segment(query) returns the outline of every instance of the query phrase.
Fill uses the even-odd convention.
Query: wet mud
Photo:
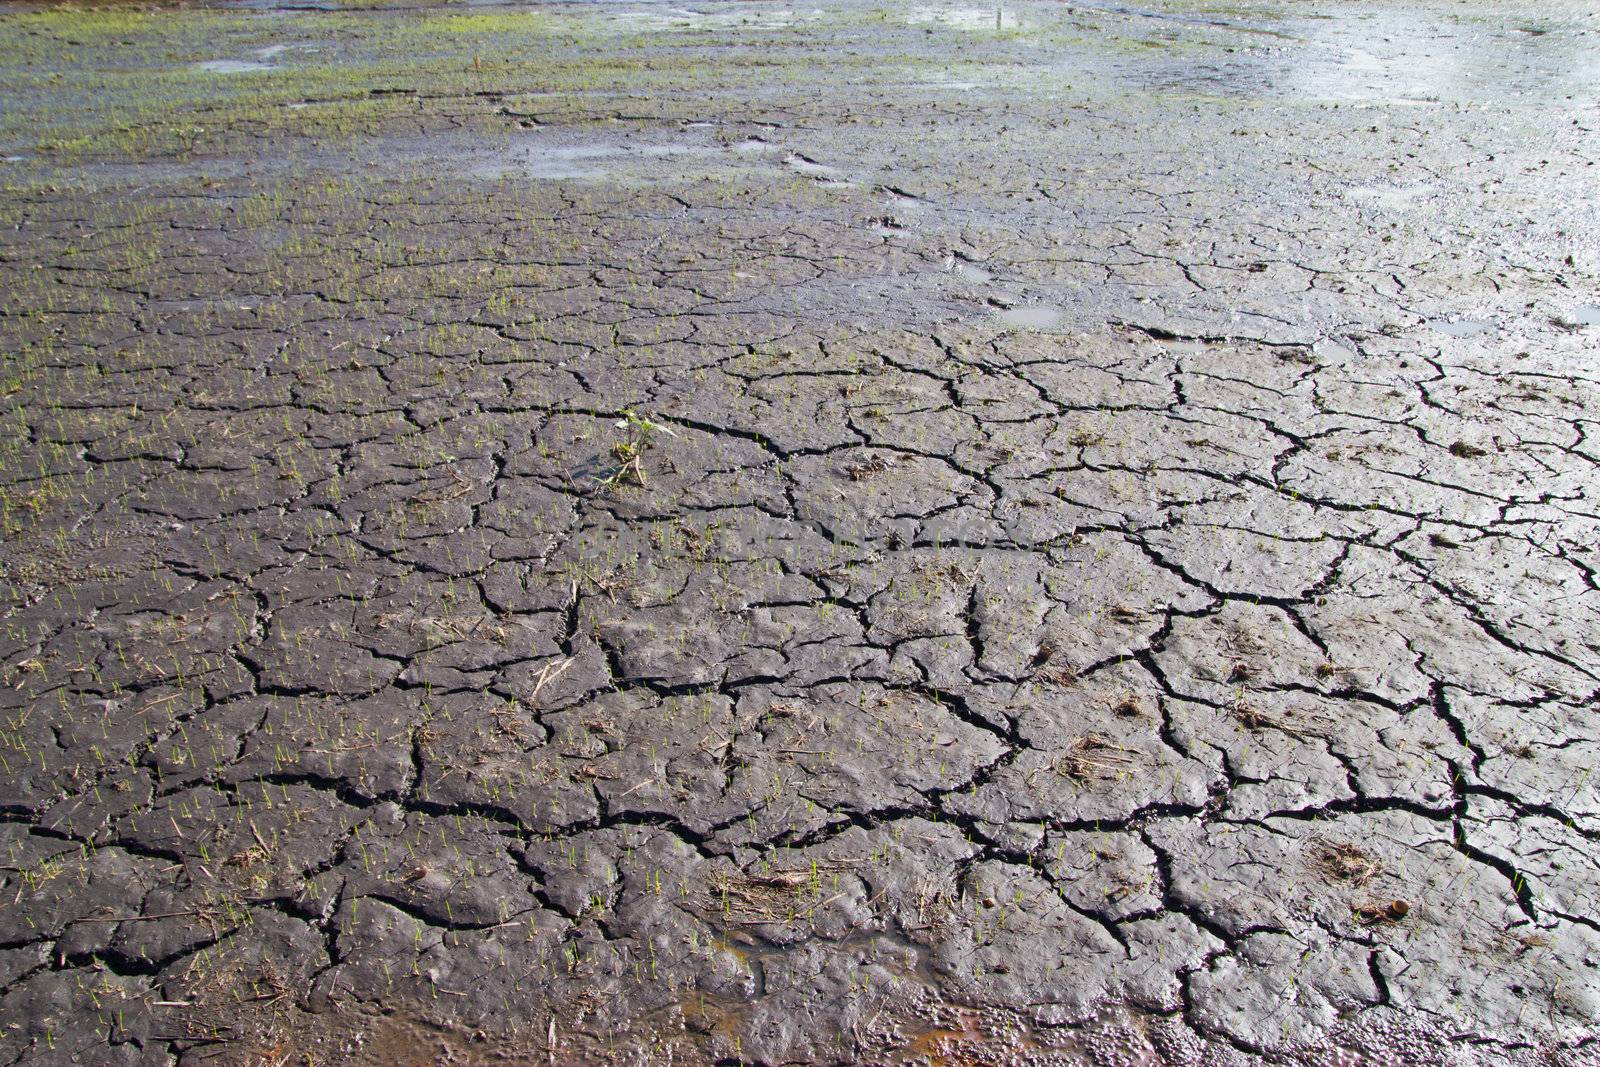
[[[1146,5],[789,3],[19,8],[0,21],[0,1064],[251,1064],[1592,1065],[1599,1062],[1600,604],[1595,428],[1600,340],[1596,12],[1580,4],[1171,2]]]

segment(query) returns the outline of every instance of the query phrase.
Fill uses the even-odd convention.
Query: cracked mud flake
[[[1600,687],[1593,445],[1595,259],[1592,11],[1393,2],[1201,11],[1188,4],[967,7],[855,0],[823,9],[602,4],[559,7],[102,10],[37,6],[0,16],[7,191],[0,224],[0,1063],[502,1062],[1216,1064],[1588,1064],[1597,1042],[1595,703]]]

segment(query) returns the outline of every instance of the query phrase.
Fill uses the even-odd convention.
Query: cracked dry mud
[[[1600,991],[1598,463],[1597,12],[1577,4],[1153,2],[986,7],[863,3],[370,10],[39,8],[0,15],[0,419],[0,704],[0,1063],[296,1063],[1595,1064]]]

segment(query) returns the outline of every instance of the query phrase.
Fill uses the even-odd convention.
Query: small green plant
[[[617,428],[625,430],[625,437],[611,448],[611,453],[619,465],[613,473],[600,480],[602,485],[610,487],[620,485],[629,480],[642,487],[647,483],[643,459],[644,452],[651,446],[654,435],[659,432],[671,436],[676,436],[669,427],[638,414],[629,408],[623,411],[624,417],[614,424]]]

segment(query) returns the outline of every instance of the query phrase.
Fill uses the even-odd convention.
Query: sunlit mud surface
[[[1600,11],[1572,3],[844,3],[8,8],[0,23],[0,1063],[1193,1065],[1596,1064],[1600,1002],[1600,610],[1595,413],[1600,402]]]

